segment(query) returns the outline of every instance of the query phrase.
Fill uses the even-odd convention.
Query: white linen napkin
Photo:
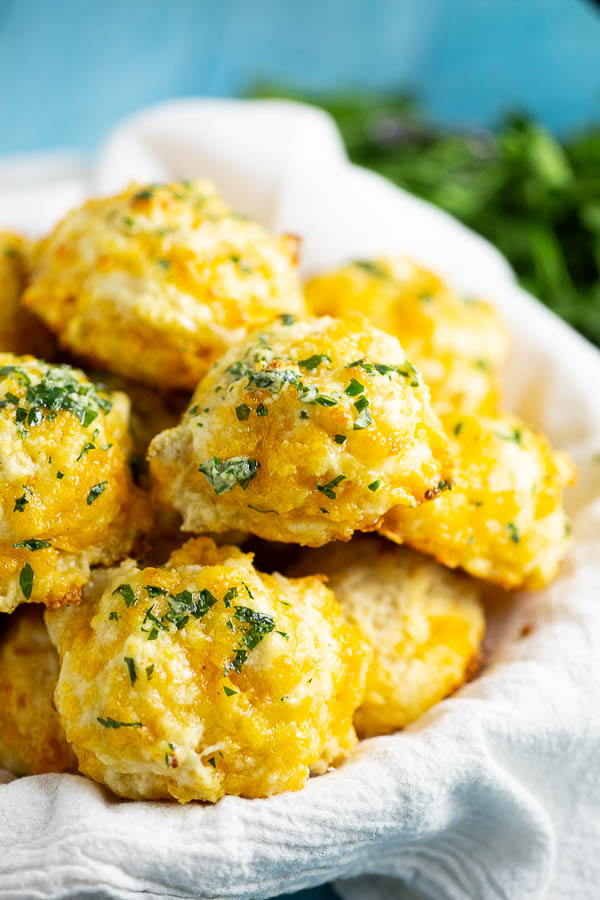
[[[141,894],[163,898],[262,898],[331,880],[345,900],[504,898],[597,898],[600,886],[600,456],[600,361],[600,354],[517,286],[506,263],[490,245],[444,214],[347,161],[335,126],[324,113],[299,104],[275,101],[184,100],[158,105],[125,121],[109,137],[94,162],[60,154],[0,162],[0,223],[39,233],[90,192],[115,190],[131,179],[150,181],[206,175],[216,180],[229,202],[275,229],[301,234],[303,271],[387,251],[408,253],[450,278],[462,290],[481,293],[497,302],[514,337],[514,350],[506,374],[509,403],[573,455],[580,468],[579,484],[567,497],[577,540],[557,582],[543,592],[490,603],[490,656],[481,676],[399,734],[364,741],[341,768],[309,781],[302,791],[256,801],[229,796],[215,805],[124,802],[81,776],[57,775],[21,779],[0,786],[0,899],[137,897]]]

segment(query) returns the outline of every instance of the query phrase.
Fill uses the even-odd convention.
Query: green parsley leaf
[[[134,685],[137,679],[137,675],[135,663],[134,659],[130,657],[125,657],[124,661],[126,664],[128,671],[131,684]]]
[[[307,370],[308,371],[312,371],[316,368],[324,361],[331,362],[331,358],[326,354],[315,354],[308,358],[298,362],[298,366]]]
[[[136,722],[126,722],[118,721],[110,717],[103,718],[101,717],[97,717],[97,721],[105,728],[110,729],[116,729],[124,727],[133,727],[137,728],[142,727],[142,723]]]
[[[225,693],[228,697],[235,695],[239,692],[230,688],[226,685],[225,684],[223,688]]]
[[[345,435],[337,434],[336,434],[334,438],[334,439],[337,444],[344,444],[346,440],[347,439]]]
[[[380,480],[376,480],[374,481],[368,485],[368,489],[373,492],[374,492],[379,488],[380,484]]]
[[[204,475],[216,494],[220,494],[231,491],[238,483],[244,491],[257,474],[260,464],[257,460],[241,456],[228,459],[222,459],[214,457],[207,460],[197,469]]]
[[[85,454],[90,450],[91,450],[95,449],[95,445],[92,443],[86,443],[83,447],[81,451],[76,460],[76,461],[80,461]]]
[[[13,544],[14,548],[21,548],[26,549],[31,551],[35,551],[47,548],[51,546],[51,542],[46,540],[34,539],[30,539]]]
[[[26,487],[21,497],[15,499],[15,503],[14,505],[13,512],[17,511],[22,512],[25,510],[25,506],[29,503],[28,497],[31,493],[30,489]]]
[[[519,533],[517,527],[513,522],[508,522],[505,528],[509,531],[510,540],[516,544],[519,543],[520,539]]]
[[[232,669],[239,673],[250,652],[262,641],[265,636],[273,631],[275,624],[272,617],[243,606],[236,606],[234,616],[239,622],[249,626],[245,632],[237,649],[234,659],[225,666],[225,675]]]
[[[262,417],[267,415],[268,411],[264,404],[260,403],[256,408],[256,412],[257,416]]]
[[[137,599],[133,590],[130,584],[121,584],[112,592],[113,596],[118,593],[122,597],[125,603],[128,608],[134,607],[137,603]]]
[[[21,590],[26,600],[29,600],[31,596],[34,580],[34,571],[28,562],[22,569],[19,576],[19,582]]]
[[[245,404],[239,404],[235,409],[236,415],[239,421],[243,421],[247,420],[250,414],[251,410],[249,406]]]
[[[348,386],[346,387],[344,392],[349,396],[357,396],[364,391],[364,386],[359,382],[356,379],[352,378]]]
[[[296,319],[294,315],[287,313],[282,313],[279,317],[283,325],[289,326],[295,323]]]
[[[324,485],[320,485],[316,484],[317,490],[321,492],[331,500],[335,500],[336,498],[335,488],[344,480],[346,480],[346,476],[342,474],[336,476]]]
[[[109,483],[108,481],[104,481],[94,485],[90,490],[87,496],[87,505],[91,505],[105,490]]]
[[[151,680],[154,670],[154,664],[150,664],[152,665],[147,666],[145,672],[146,670],[146,673],[147,681]]]

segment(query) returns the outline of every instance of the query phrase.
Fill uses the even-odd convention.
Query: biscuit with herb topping
[[[23,298],[25,305],[43,319],[64,348],[91,361],[95,365],[165,389],[193,389],[214,360],[245,336],[248,330],[272,320],[281,313],[303,314],[305,301],[295,272],[296,239],[288,236],[277,237],[228,208],[209,181],[199,180],[141,187],[133,184],[117,196],[95,198],[68,214],[40,245],[30,284]]]
[[[494,308],[479,299],[457,294],[437,276],[404,257],[389,257],[367,261],[359,261],[335,271],[316,276],[306,284],[307,301],[312,314],[343,317],[356,312],[366,315],[372,324],[397,337],[411,360],[421,371],[430,389],[434,408],[441,414],[459,410],[465,413],[496,412],[499,394],[498,371],[507,354],[508,337]]]
[[[30,357],[0,354],[0,504],[2,525],[0,529],[0,611],[9,612],[22,602],[42,602],[51,607],[78,599],[82,585],[88,580],[90,565],[114,563],[128,554],[138,534],[151,526],[148,498],[133,486],[129,464],[129,402],[123,393],[111,393],[90,382],[82,372],[65,365],[50,365]]]
[[[429,401],[429,391],[395,339],[372,327],[362,318],[344,322],[326,317],[303,322],[281,323],[255,333],[216,363],[199,385],[181,425],[157,436],[150,445],[149,461],[157,499],[182,513],[184,530],[199,532],[242,529],[265,539],[318,546],[335,539],[348,539],[355,530],[373,530],[387,510],[397,505],[415,506],[450,478],[445,435]]]
[[[459,566],[474,576],[511,588],[535,589],[542,587],[553,579],[570,543],[570,529],[563,505],[562,489],[574,479],[574,467],[566,455],[553,449],[546,438],[513,415],[503,414],[496,417],[468,417],[455,414],[443,418],[444,424],[450,437],[456,468],[453,488],[441,493],[430,503],[416,510],[393,509],[386,515],[381,530],[385,536],[400,543],[404,542],[435,557],[440,562],[453,568]]]
[[[351,719],[363,695],[368,651],[355,628],[343,623],[340,606],[319,578],[290,579],[262,574],[253,567],[251,555],[200,537],[185,544],[164,567],[139,569],[131,560],[112,570],[96,571],[80,605],[46,613],[46,623],[62,660],[55,698],[69,741],[73,744],[81,771],[122,796],[137,799],[217,800],[226,794],[259,797],[301,788],[310,771],[317,774],[344,757],[357,740]]]

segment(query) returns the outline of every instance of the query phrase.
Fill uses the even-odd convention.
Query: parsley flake
[[[26,600],[30,599],[32,591],[34,579],[34,572],[30,564],[27,562],[21,570],[19,577],[19,582],[21,590]]]
[[[141,722],[126,722],[118,721],[110,717],[103,718],[101,717],[97,717],[97,721],[105,728],[110,729],[116,729],[124,727],[132,727],[139,728],[143,727]]]
[[[94,485],[90,490],[87,496],[87,505],[91,505],[106,489],[108,485],[109,481],[104,481]]]
[[[30,551],[35,551],[47,548],[51,546],[50,541],[32,538],[13,544],[13,547],[21,549],[26,549]]]
[[[135,663],[134,659],[130,657],[125,657],[124,661],[127,667],[130,680],[131,684],[134,685],[137,679],[137,675]]]
[[[221,459],[217,457],[210,458],[200,465],[198,471],[205,475],[206,479],[217,495],[223,493],[231,491],[238,483],[244,491],[257,474],[260,464],[257,460],[241,456],[227,459]]]
[[[335,489],[342,481],[346,479],[345,475],[341,474],[336,476],[324,485],[320,485],[316,484],[317,490],[324,494],[331,500],[335,500],[336,496]]]

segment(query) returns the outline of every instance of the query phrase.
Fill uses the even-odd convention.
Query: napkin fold
[[[228,796],[214,806],[124,802],[79,775],[47,775],[0,783],[0,899],[75,898],[262,898],[332,880],[345,900],[504,898],[597,898],[600,881],[600,552],[600,354],[516,285],[507,263],[494,248],[445,214],[348,162],[336,127],[325,113],[301,104],[278,101],[181,100],[148,109],[118,125],[93,161],[65,153],[0,160],[0,224],[39,234],[90,193],[118,190],[132,178],[140,182],[201,176],[213,177],[229,202],[271,228],[301,235],[303,272],[384,252],[405,252],[449,278],[460,290],[486,295],[498,305],[512,333],[514,346],[506,375],[508,403],[572,454],[580,469],[579,485],[568,493],[576,542],[558,580],[543,592],[504,599],[489,592],[489,655],[482,675],[400,733],[364,741],[340,768],[308,781],[303,790],[258,801]]]

